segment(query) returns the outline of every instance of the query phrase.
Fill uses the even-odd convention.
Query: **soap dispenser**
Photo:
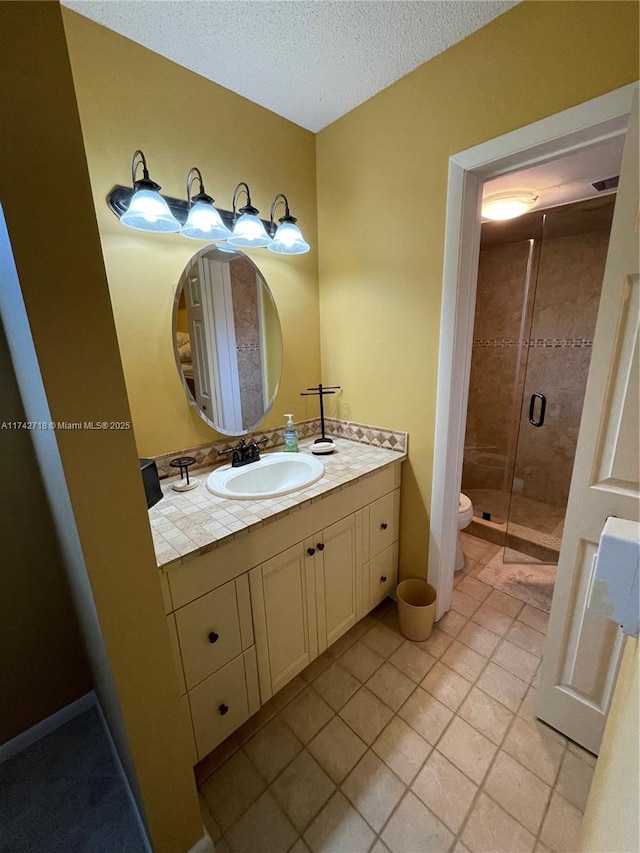
[[[287,420],[283,436],[284,438],[284,452],[299,452],[298,441],[298,435],[293,420],[293,414],[284,414]]]

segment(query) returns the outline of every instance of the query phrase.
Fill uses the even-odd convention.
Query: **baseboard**
[[[204,835],[187,853],[215,853],[215,847],[213,842],[207,831],[203,828]]]
[[[0,745],[0,764],[19,753],[72,719],[86,711],[91,707],[98,704],[95,691],[91,691],[38,723],[4,744]]]

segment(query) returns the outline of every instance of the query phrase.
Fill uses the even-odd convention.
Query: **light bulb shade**
[[[305,241],[299,228],[293,222],[284,221],[279,226],[276,231],[272,241],[268,247],[269,251],[279,254],[292,255],[303,254],[311,250],[309,244]]]
[[[269,246],[271,242],[271,238],[267,233],[262,222],[256,215],[248,213],[243,213],[239,218],[234,227],[232,234],[227,240],[229,244],[236,247],[249,248],[256,248]]]
[[[538,196],[531,192],[527,192],[511,191],[488,196],[483,200],[482,209],[482,216],[486,219],[497,221],[504,221],[512,219],[522,215],[526,213],[533,208],[538,200]]]
[[[157,191],[149,189],[139,189],[133,194],[128,208],[120,219],[121,223],[133,229],[150,232],[161,232],[168,233],[180,231],[180,224],[172,214],[166,202]]]
[[[211,242],[219,240],[226,240],[230,235],[230,231],[224,224],[217,210],[211,203],[204,201],[196,201],[191,208],[186,221],[180,231],[181,235],[191,239]]]
[[[227,253],[235,254],[237,250],[226,241],[221,242],[217,242],[215,248],[222,252]]]

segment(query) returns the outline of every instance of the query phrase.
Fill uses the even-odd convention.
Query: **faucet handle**
[[[244,435],[241,439],[240,443],[233,447],[224,450],[218,451],[218,456],[226,456],[234,453],[241,452],[247,447]]]

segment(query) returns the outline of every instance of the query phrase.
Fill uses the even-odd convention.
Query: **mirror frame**
[[[179,377],[189,405],[210,428],[221,435],[230,436],[243,436],[255,431],[272,410],[279,392],[283,372],[284,352],[282,325],[273,294],[262,272],[253,260],[246,254],[237,248],[230,252],[223,252],[213,243],[205,246],[191,257],[183,269],[175,289],[172,310],[172,346]],[[178,306],[188,273],[203,255],[211,253],[215,249],[224,261],[229,264],[234,258],[242,258],[249,262],[261,280],[273,304],[277,320],[280,342],[280,374],[276,383],[274,391],[268,406],[264,411],[261,420],[240,432],[224,429],[217,425],[204,414],[188,386],[180,358],[177,343],[177,328]]]

